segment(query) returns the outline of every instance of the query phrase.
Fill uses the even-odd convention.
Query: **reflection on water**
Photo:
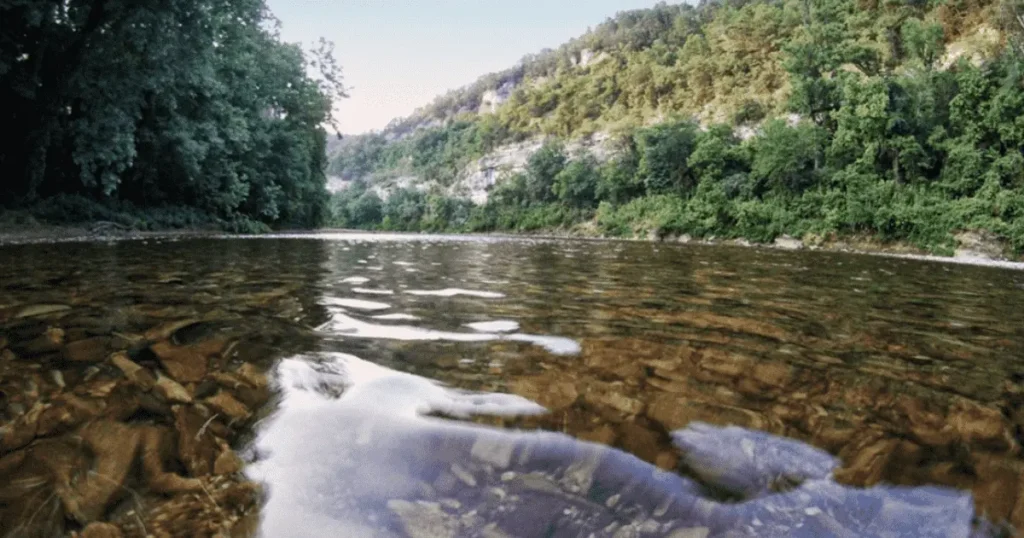
[[[378,236],[342,239],[237,239],[2,247],[0,257],[0,522],[1,535],[60,535],[95,519],[111,521],[129,535],[248,535],[261,523],[267,536],[335,528],[338,535],[410,535],[503,535],[716,536],[729,531],[756,535],[879,535],[865,524],[888,525],[903,535],[963,536],[972,500],[947,489],[860,489],[878,484],[945,486],[972,493],[978,513],[1024,526],[1024,309],[1024,273],[1012,270],[849,255],[652,244]],[[826,451],[821,452],[749,430],[792,438]],[[244,479],[248,475],[268,484],[263,495]],[[724,431],[699,424],[746,427]]]
[[[836,459],[807,445],[733,427],[722,429],[699,423],[675,433],[689,466],[705,484],[660,470],[624,452],[574,440],[565,434],[505,431],[421,416],[434,412],[448,416],[538,414],[544,409],[516,395],[455,392],[425,378],[390,370],[348,355],[287,359],[278,366],[283,399],[273,420],[263,428],[255,449],[269,456],[249,467],[251,477],[269,485],[271,498],[263,510],[262,531],[267,536],[721,536],[819,537],[824,536],[969,536],[974,509],[970,495],[937,488],[847,488],[830,480]],[[707,486],[739,495],[738,502],[715,502]],[[791,486],[787,491],[775,491],[781,481]]]

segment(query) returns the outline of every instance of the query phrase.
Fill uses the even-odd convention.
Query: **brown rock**
[[[1011,514],[1010,519],[1011,523],[1018,529],[1024,528],[1024,495],[1019,492],[1017,502],[1013,511]],[[1021,483],[1024,483],[1024,474],[1018,478]]]
[[[169,402],[178,403],[192,403],[193,399],[187,390],[181,385],[172,379],[162,375],[158,375],[152,390],[160,397]]]
[[[124,374],[126,378],[137,384],[145,390],[151,389],[156,382],[156,378],[152,372],[131,360],[125,352],[118,352],[110,356],[110,362]]]
[[[81,533],[77,535],[81,538],[120,538],[123,536],[119,528],[111,524],[99,522],[93,522],[86,527]]]
[[[77,362],[100,362],[106,358],[111,349],[111,339],[107,337],[94,337],[69,343],[64,348],[63,355],[66,360]]]
[[[985,445],[1000,449],[1008,449],[1011,445],[1010,437],[1005,419],[997,408],[984,406],[976,402],[962,398],[958,398],[952,407],[947,420],[950,427],[965,442]]]
[[[836,479],[845,483],[858,486],[870,486],[876,484],[884,478],[890,461],[900,442],[899,440],[885,437],[879,433],[867,435],[863,441],[842,451],[839,456],[846,464],[835,472]]]
[[[974,468],[977,475],[977,481],[974,487],[973,492],[977,506],[991,517],[995,519],[1010,518],[1016,507],[1024,497],[1020,492],[1024,486],[1024,468],[1016,462],[1001,461],[988,458],[978,458]]]
[[[587,391],[583,397],[587,403],[600,409],[611,410],[627,415],[636,415],[642,411],[644,405],[642,401],[624,395],[625,387],[621,382],[607,383],[592,381],[587,384]]]
[[[49,407],[42,412],[39,418],[37,436],[43,436],[50,435],[56,432],[63,431],[73,428],[89,420],[100,416],[103,410],[103,403],[93,400],[87,400],[76,395],[65,393],[56,398]]]
[[[257,388],[266,388],[268,385],[268,379],[265,373],[257,367],[249,363],[245,363],[235,371],[235,374],[242,378],[244,381]]]
[[[768,361],[766,362],[760,362],[755,365],[753,371],[753,377],[759,382],[773,388],[783,388],[789,383],[792,377],[792,367],[785,363],[774,361]]]
[[[235,452],[225,445],[219,455],[214,462],[213,469],[213,474],[218,475],[232,474],[241,470],[242,466],[242,462]]]
[[[220,447],[212,431],[217,419],[209,410],[199,404],[194,406],[175,406],[174,411],[174,426],[178,434],[178,457],[192,476],[204,476],[210,474],[214,462],[220,452]]]
[[[269,398],[269,390],[266,384],[256,386],[246,381],[247,377],[234,373],[216,372],[211,374],[207,379],[215,381],[214,390],[208,393],[212,395],[218,385],[222,388],[229,391],[235,398],[251,409],[257,408],[264,404]],[[197,396],[199,396],[199,390],[197,387]]]
[[[619,446],[625,450],[648,462],[654,462],[667,443],[663,443],[661,438],[657,433],[638,424],[630,422],[626,422],[619,425],[618,432]]]
[[[781,431],[781,425],[777,420],[755,412],[737,407],[709,403],[690,400],[668,393],[654,396],[646,411],[646,416],[652,420],[659,423],[668,431],[682,428],[693,421],[699,421],[722,425],[732,425],[768,431]]]
[[[163,341],[149,346],[155,355],[159,358],[162,365],[172,378],[182,383],[198,382],[207,374],[207,356],[194,346],[172,346],[169,342]]]
[[[608,445],[612,445],[616,439],[616,432],[609,424],[603,424],[595,429],[578,434],[578,438],[582,440],[597,443]]]
[[[168,339],[172,334],[180,329],[199,322],[202,320],[191,318],[193,319],[188,319],[165,323],[150,329],[144,335],[147,340],[152,341]]]
[[[35,356],[60,351],[65,339],[65,334],[62,329],[50,327],[44,333],[30,340],[23,342],[17,344],[14,348],[21,356]]]
[[[671,471],[677,469],[679,464],[679,456],[675,452],[667,451],[661,451],[656,457],[654,462],[656,466],[663,470]]]
[[[0,429],[0,451],[4,452],[13,450],[24,446],[31,442],[36,437],[38,429],[38,422],[44,411],[50,406],[41,402],[36,402],[29,411],[10,424],[6,425]]]
[[[70,306],[59,304],[40,304],[23,307],[14,315],[15,319],[43,316],[56,313],[61,313],[71,309]]]
[[[226,391],[222,390],[215,395],[204,400],[211,408],[234,421],[243,421],[251,416],[250,410]]]

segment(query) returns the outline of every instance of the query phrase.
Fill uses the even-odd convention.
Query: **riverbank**
[[[529,233],[514,233],[454,234],[458,235],[507,238],[566,239],[597,241],[633,241],[684,244],[717,245],[788,250],[803,250],[886,256],[977,265],[990,265],[1023,268],[1024,255],[1015,255],[998,238],[984,232],[962,232],[956,236],[958,247],[947,254],[927,250],[905,242],[884,242],[870,235],[845,236],[807,236],[799,239],[787,236],[777,237],[773,243],[752,242],[746,239],[693,238],[687,235],[663,235],[653,232],[645,236],[623,237],[602,236],[594,227],[578,226],[572,229],[546,230]],[[67,242],[209,237],[222,237],[235,234],[209,229],[170,229],[158,231],[144,231],[131,229],[103,222],[71,226],[51,225],[36,223],[21,226],[0,223],[0,245]],[[322,228],[314,230],[295,230],[249,235],[256,236],[314,236],[320,234],[395,234],[422,235],[423,232],[399,232],[345,228]]]

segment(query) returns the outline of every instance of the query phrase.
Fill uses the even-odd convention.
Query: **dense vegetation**
[[[657,233],[746,238],[766,242],[779,235],[871,234],[887,240],[905,240],[937,250],[948,250],[957,229],[985,229],[1007,239],[1018,252],[1024,247],[1024,4],[1018,0],[809,0],[757,1],[731,0],[697,6],[664,6],[622,14],[583,37],[518,68],[523,81],[495,114],[466,113],[467,106],[450,95],[427,108],[433,127],[411,130],[412,119],[405,120],[401,133],[387,132],[352,139],[331,163],[335,173],[380,187],[399,175],[416,175],[430,194],[398,188],[399,203],[361,185],[336,197],[337,225],[399,229],[440,228],[444,215],[453,215],[444,227],[461,230],[522,230],[582,227],[613,235]],[[500,144],[533,136],[549,138],[524,171],[499,180],[484,206],[468,208],[465,201],[449,200],[463,166]],[[566,155],[561,142],[599,130],[613,134],[618,144],[617,156],[604,164],[587,155]],[[576,65],[582,50],[606,56],[583,67]],[[473,92],[462,96],[472,105]]]
[[[317,226],[328,216],[324,122],[330,121],[331,99],[345,96],[338,70],[326,41],[308,58],[298,46],[280,43],[273,21],[262,0],[166,0],[161,2],[20,0],[0,3],[0,121],[13,140],[0,147],[0,172],[4,179],[3,209],[27,208],[38,217],[60,221],[105,219],[136,227],[226,225],[241,230],[264,229],[269,226]],[[317,80],[307,75],[307,66],[319,73]]]

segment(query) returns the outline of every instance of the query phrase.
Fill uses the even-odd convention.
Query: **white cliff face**
[[[522,142],[498,147],[494,151],[472,163],[462,172],[461,177],[454,189],[468,195],[475,204],[484,204],[487,200],[487,190],[496,183],[500,176],[524,171],[530,156],[542,146],[543,140],[539,138],[535,138]]]
[[[502,146],[467,166],[461,174],[461,178],[453,188],[452,192],[467,196],[476,204],[486,203],[489,189],[503,176],[525,171],[530,156],[542,147],[544,140],[540,136],[522,142]],[[570,159],[580,151],[586,151],[593,155],[600,163],[612,158],[613,152],[610,135],[600,131],[588,139],[576,140],[566,143],[565,150]]]
[[[606,52],[595,53],[592,49],[583,49],[580,53],[579,59],[573,58],[572,62],[574,66],[583,68],[600,62],[612,57]]]
[[[988,60],[996,56],[1002,45],[1002,35],[998,30],[988,25],[981,25],[974,34],[965,36],[950,44],[946,48],[945,54],[938,61],[940,68],[944,70],[951,68],[960,58],[965,57],[976,67],[980,67]]]
[[[481,98],[481,103],[478,112],[480,114],[495,113],[500,106],[507,100],[514,90],[516,86],[515,82],[510,80],[502,84],[497,88],[484,92]]]

